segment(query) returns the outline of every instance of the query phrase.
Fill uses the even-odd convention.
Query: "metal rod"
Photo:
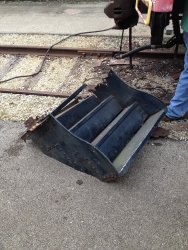
[[[132,27],[130,27],[129,30],[129,51],[132,51]],[[129,63],[131,70],[133,68],[132,59],[132,55],[130,55],[129,59]]]
[[[29,90],[13,89],[4,88],[0,88],[0,93],[17,94],[31,95],[42,96],[47,96],[61,98],[66,98],[70,96],[71,94],[72,93],[60,92],[55,92],[41,91]]]
[[[122,31],[121,39],[120,46],[119,50],[122,51],[122,47],[124,34],[124,28]]]
[[[83,91],[83,89],[85,89],[87,85],[85,84],[84,84],[79,88],[72,94],[62,103],[50,114],[54,116],[59,112],[59,111],[69,103],[75,98],[79,95],[79,93]]]

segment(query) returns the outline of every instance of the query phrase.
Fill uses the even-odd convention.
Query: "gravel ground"
[[[19,95],[4,94],[0,94],[0,119],[5,120],[19,121],[23,121],[27,119],[31,116],[35,117],[39,115],[39,116],[45,113],[47,113],[53,110],[56,106],[60,104],[63,100],[62,98],[42,97],[33,96]]]
[[[27,34],[0,34],[0,44],[3,45],[17,45],[38,46],[49,46],[66,37],[68,36],[63,35],[53,35]],[[73,37],[59,44],[58,47],[63,47],[67,46],[68,47],[97,48],[115,49],[119,49],[120,39],[120,37],[95,36],[80,36],[78,37]],[[135,46],[142,45],[149,42],[149,38],[133,38],[133,45]],[[123,41],[126,49],[126,44],[128,44],[128,37],[125,37]]]
[[[38,57],[27,56],[23,57],[18,57],[19,63],[17,63],[13,69],[12,69],[1,79],[2,81],[13,77],[16,76],[23,75],[27,75],[32,73],[36,71],[37,68],[40,63],[42,58]],[[19,78],[10,82],[2,83],[1,86],[3,88],[18,88],[23,89],[24,87],[25,82],[25,78]],[[8,57],[9,59],[9,55],[5,57]]]

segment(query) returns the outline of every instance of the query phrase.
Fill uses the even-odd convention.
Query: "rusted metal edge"
[[[42,91],[28,90],[16,89],[0,88],[0,93],[18,94],[28,95],[45,96],[64,98],[70,97],[71,93],[63,92],[56,92]],[[78,96],[80,97],[78,98],[84,98],[88,96],[89,95],[83,94],[82,94]]]
[[[69,57],[79,57],[77,56],[86,57],[98,57],[96,58],[105,57],[114,57],[115,53],[116,54],[120,52],[116,50],[106,49],[100,49],[78,48],[60,47],[56,47],[52,49],[51,49],[49,53],[47,53],[51,56],[60,57],[60,56]],[[28,54],[33,55],[45,55],[49,47],[39,46],[21,46],[13,45],[15,46],[9,45],[1,45],[0,48],[0,54],[7,54],[24,55]],[[156,50],[148,50],[140,52],[134,55],[136,57],[147,57],[170,58],[174,57],[174,53],[171,51],[167,49],[158,49]],[[183,53],[179,53],[178,56],[181,57],[185,54]],[[126,53],[128,51],[122,51],[122,53]]]
[[[24,122],[26,129],[27,127],[27,131],[22,134],[21,139],[25,141],[26,143],[26,141],[29,137],[29,136],[33,130],[34,130],[44,122],[48,119],[49,115],[44,115],[40,117],[36,117],[35,120],[33,117],[29,117],[25,122],[25,124]]]

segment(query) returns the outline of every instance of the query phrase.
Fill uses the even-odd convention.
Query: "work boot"
[[[188,118],[188,111],[183,117],[175,118],[171,118],[165,115],[162,120],[162,121],[167,122],[169,122],[181,120],[187,120]]]

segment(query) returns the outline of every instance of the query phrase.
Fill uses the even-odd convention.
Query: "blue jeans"
[[[186,47],[186,52],[184,60],[184,69],[181,74],[179,80],[178,84],[176,88],[175,94],[170,103],[170,104],[167,109],[166,115],[171,118],[176,119],[183,117],[188,111],[188,32],[184,32],[184,40]]]

